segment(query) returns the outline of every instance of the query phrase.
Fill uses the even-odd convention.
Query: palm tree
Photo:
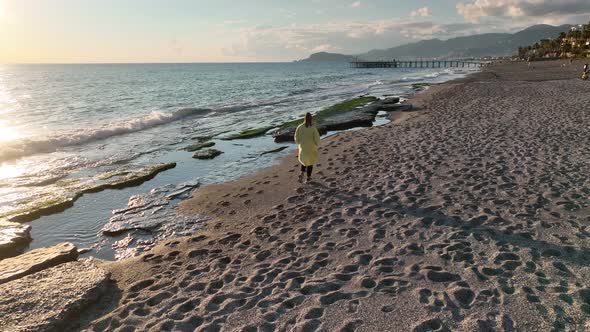
[[[572,51],[572,47],[571,43],[567,42],[562,46],[563,53],[565,53],[566,54],[571,52]]]

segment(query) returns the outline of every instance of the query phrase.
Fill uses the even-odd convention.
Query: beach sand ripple
[[[590,239],[589,229],[590,163],[590,84],[577,80],[526,80],[524,65],[499,66],[488,72],[459,81],[433,87],[411,100],[420,111],[408,114],[385,126],[337,134],[322,141],[322,155],[314,183],[305,185],[296,184],[297,164],[292,154],[279,165],[234,182],[200,188],[184,206],[185,213],[200,213],[211,218],[204,230],[190,238],[167,241],[143,256],[108,265],[123,295],[110,310],[97,311],[82,327],[89,330],[150,331],[512,331],[587,330],[590,317]],[[562,68],[547,65],[545,79]],[[522,80],[501,78],[519,70]]]

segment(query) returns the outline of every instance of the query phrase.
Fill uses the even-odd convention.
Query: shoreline
[[[129,208],[124,204],[132,196],[141,195],[147,200],[156,198],[146,192],[153,188],[166,191],[171,183],[181,184],[198,180],[201,184],[216,183],[220,180],[228,181],[255,171],[255,164],[262,163],[272,165],[276,163],[274,156],[265,152],[276,151],[276,145],[268,136],[255,138],[243,141],[227,141],[221,133],[219,137],[207,136],[209,144],[215,144],[225,153],[214,162],[200,161],[188,157],[181,152],[169,151],[153,158],[139,160],[138,166],[145,165],[149,166],[155,163],[178,163],[178,168],[158,176],[155,180],[142,185],[113,193],[112,198],[108,193],[85,196],[75,204],[79,194],[70,190],[69,186],[64,187],[60,185],[55,195],[66,196],[66,204],[55,203],[62,209],[48,208],[45,214],[35,211],[36,206],[23,206],[29,216],[36,219],[26,225],[32,226],[31,234],[32,242],[24,248],[17,248],[28,252],[35,249],[54,245],[63,241],[69,241],[84,249],[87,256],[110,260],[133,255],[136,246],[140,252],[153,245],[144,243],[143,234],[131,234],[131,239],[124,234],[113,237],[95,236],[92,231],[101,229],[104,225],[104,221],[120,216],[111,216],[112,209],[123,210]],[[162,231],[154,231],[154,239],[161,240],[173,227],[180,231],[178,227],[170,226],[167,218],[161,212],[153,218],[162,220]],[[222,163],[236,164],[232,167],[227,167],[226,173],[212,171],[212,166]],[[194,143],[186,147],[181,147],[193,141],[177,142],[178,149],[186,150],[199,145]],[[125,171],[124,167],[107,167],[103,170],[108,174],[112,172]],[[144,228],[140,220],[138,225],[129,227],[139,229],[152,227],[157,223],[148,221]],[[252,162],[258,144],[264,152],[256,157],[261,159]],[[86,181],[86,178],[66,177],[66,181]],[[192,218],[183,230],[193,231]],[[195,166],[203,171],[192,172],[193,178],[186,176]],[[49,198],[42,197],[38,204],[46,204]],[[382,123],[384,118],[379,116],[374,125]],[[350,126],[354,125],[360,119],[352,119]],[[412,89],[408,83],[406,91],[411,94]],[[132,219],[125,222],[134,223],[139,220]],[[430,81],[439,79],[433,77],[425,80]],[[96,222],[84,222],[84,220],[96,220]],[[376,95],[380,95],[380,90],[375,90]],[[228,174],[236,174],[236,176],[225,176]],[[287,152],[275,152],[283,155]],[[147,188],[145,192],[138,188]],[[139,240],[142,244],[134,245]],[[174,211],[175,207],[166,210]],[[239,150],[250,152],[236,152]],[[73,236],[74,232],[80,236]],[[51,192],[49,185],[47,191]]]
[[[590,235],[585,227],[590,220],[590,208],[584,198],[590,172],[587,129],[589,125],[587,84],[576,79],[562,79],[575,71],[544,63],[543,73],[526,71],[524,63],[500,64],[468,77],[433,86],[408,100],[420,111],[408,113],[382,126],[338,133],[323,139],[314,184],[296,184],[297,161],[293,152],[275,165],[234,181],[201,187],[182,205],[183,213],[208,215],[207,225],[191,237],[166,240],[144,255],[116,262],[96,262],[113,280],[99,302],[79,312],[70,329],[101,330],[114,328],[245,331],[259,330],[458,331],[486,330],[529,331],[589,328],[590,308],[590,252]]]

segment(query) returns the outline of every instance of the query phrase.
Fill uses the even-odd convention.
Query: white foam
[[[176,121],[189,116],[201,115],[209,113],[210,109],[192,108],[186,108],[171,113],[161,112],[152,112],[144,117],[136,118],[121,122],[91,129],[82,129],[58,135],[51,136],[43,139],[21,139],[5,145],[0,151],[0,161],[14,159],[32,154],[53,152],[60,148],[71,146],[81,145],[108,138],[144,130]]]

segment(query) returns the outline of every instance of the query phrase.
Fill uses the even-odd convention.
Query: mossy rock
[[[260,153],[260,156],[267,155],[265,154],[277,153],[282,151],[288,148],[288,146],[281,146],[281,147]]]
[[[228,137],[224,139],[226,140],[245,139],[257,137],[265,135],[267,132],[275,127],[271,126],[268,126],[264,127],[245,130],[237,134]]]
[[[432,83],[427,83],[423,82],[421,83],[414,83],[412,84],[412,88],[415,90],[421,90],[432,85]]]
[[[71,186],[80,181],[80,179],[62,179],[64,180],[60,180],[55,183],[55,186],[60,187],[66,187]],[[107,178],[104,179],[108,179],[108,176]],[[111,175],[110,177],[112,177]]]
[[[82,194],[69,197],[61,196],[49,198],[48,200],[37,200],[30,204],[2,214],[0,214],[0,219],[5,218],[9,221],[14,222],[25,222],[33,220],[41,216],[61,212],[72,206],[74,201]]]
[[[214,149],[206,149],[195,152],[192,157],[196,159],[205,160],[209,159],[213,159],[218,156],[222,154],[224,152]]]
[[[215,142],[209,141],[207,142],[205,142],[191,145],[185,148],[184,149],[184,150],[189,152],[193,152],[214,146],[215,144]]]
[[[194,140],[201,142],[202,142],[210,141],[211,140],[213,136],[196,136],[191,138],[191,139]]]
[[[138,185],[155,177],[159,173],[176,167],[176,163],[167,163],[152,165],[138,171],[131,171],[120,179],[115,181],[99,185],[95,187],[92,187],[82,190],[82,193],[98,192],[107,189],[120,189],[132,186]]]
[[[378,100],[378,97],[368,96],[362,96],[360,97],[354,98],[334,105],[320,111],[313,115],[313,122],[316,126],[320,125],[324,122],[329,118],[340,114],[352,111],[356,108],[363,106]],[[299,119],[291,121],[285,123],[280,126],[280,129],[296,128],[298,126],[303,123],[303,119]]]
[[[68,179],[57,182],[54,186],[54,191],[41,193],[32,197],[25,203],[11,210],[0,212],[0,219],[4,218],[13,222],[25,222],[33,220],[41,216],[60,212],[72,206],[76,200],[86,193],[93,193],[102,191],[108,189],[121,189],[127,187],[138,185],[155,177],[158,173],[175,167],[177,163],[166,163],[153,165],[137,170],[123,170],[103,173],[95,176],[95,182],[89,183],[80,179]]]
[[[114,172],[109,172],[98,175],[97,178],[101,180],[107,180],[114,177],[121,176],[125,176],[129,174],[131,172],[127,171],[112,171]]]
[[[362,96],[356,98],[344,101],[322,110],[313,115],[313,123],[320,133],[321,136],[332,130],[344,130],[359,127],[364,127],[371,126],[378,112],[375,108],[367,107],[356,111],[357,108],[366,106],[378,100],[378,98],[370,96]],[[280,126],[278,131],[273,134],[276,143],[283,142],[293,141],[293,137],[296,127],[303,123],[303,119],[299,119],[284,123]]]

